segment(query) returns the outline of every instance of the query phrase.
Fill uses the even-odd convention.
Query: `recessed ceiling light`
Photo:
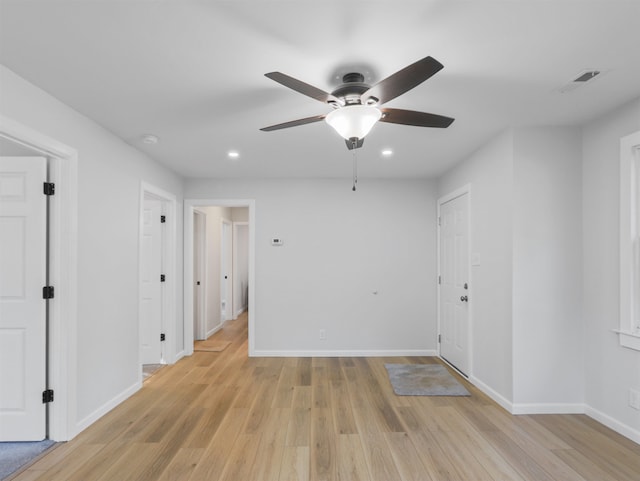
[[[228,152],[228,157],[232,159],[237,159],[239,156],[239,152],[233,150]]]
[[[141,137],[143,144],[153,145],[157,144],[159,142],[159,138],[155,135],[151,134],[145,134]]]
[[[389,157],[393,155],[393,151],[390,149],[385,149],[381,151],[381,154],[385,157]]]

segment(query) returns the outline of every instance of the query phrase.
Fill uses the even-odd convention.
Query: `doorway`
[[[139,254],[139,332],[140,378],[142,378],[145,366],[171,363],[175,362],[176,343],[175,328],[175,320],[171,313],[175,311],[175,301],[173,293],[176,285],[175,272],[175,231],[176,227],[175,214],[176,196],[144,182],[141,184],[140,207]]]
[[[76,365],[75,360],[77,324],[76,308],[77,304],[77,166],[78,156],[76,150],[29,127],[0,114],[0,140],[3,145],[13,145],[27,150],[30,155],[45,156],[48,160],[48,169],[49,181],[57,185],[56,195],[50,197],[49,224],[49,284],[55,287],[55,301],[51,303],[49,311],[49,331],[48,335],[49,347],[47,355],[49,376],[49,386],[55,387],[55,403],[47,404],[48,418],[47,426],[49,439],[56,441],[67,441],[77,433],[78,428],[72,415],[76,391]],[[37,393],[41,402],[41,393]]]
[[[248,271],[244,276],[246,286],[244,290],[248,309],[248,348],[250,357],[255,350],[253,342],[254,318],[254,298],[253,294],[255,247],[255,201],[251,199],[232,200],[224,199],[185,199],[184,252],[184,320],[184,355],[193,354],[193,343],[199,330],[197,325],[196,306],[197,269],[195,267],[196,246],[195,237],[195,223],[197,218],[193,212],[207,212],[208,210],[242,208],[246,213],[246,218],[237,222],[246,224],[247,236],[246,245],[247,255],[244,261]],[[206,263],[208,299],[205,303],[207,307],[205,316],[210,324],[204,327],[206,338],[214,333],[222,324],[211,320],[211,316],[222,320],[221,295],[221,275],[222,253],[209,255]],[[225,294],[225,317],[235,318],[234,305],[234,285],[231,272],[233,268],[233,255],[229,259],[226,288],[230,295]],[[223,223],[219,220],[214,222],[207,218],[207,231],[214,228],[219,231],[206,236],[208,244],[222,240]],[[227,241],[230,253],[234,244],[232,238],[234,221],[232,218],[228,228]],[[217,269],[212,263],[217,263]]]
[[[447,362],[468,378],[470,372],[470,323],[471,283],[469,277],[469,188],[466,187],[438,200],[438,327],[439,355]]]

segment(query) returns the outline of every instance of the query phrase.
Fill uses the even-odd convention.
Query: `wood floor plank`
[[[193,473],[189,479],[194,481],[207,480],[218,480],[222,476],[226,463],[230,456],[234,446],[237,437],[246,422],[249,411],[247,408],[239,408],[233,407],[224,418],[222,423],[205,450],[202,459],[194,469]]]
[[[291,417],[291,408],[273,408],[261,434],[260,442],[252,468],[248,479],[266,481],[278,481],[281,467],[287,434],[286,429],[280,429],[280,426],[288,424]]]
[[[337,434],[355,434],[358,432],[350,401],[348,387],[341,379],[340,381],[333,381],[329,389],[330,393],[331,407],[334,417],[334,423]]]
[[[309,447],[291,446],[286,446],[284,449],[279,479],[278,481],[308,481],[310,476],[309,475]]]
[[[336,444],[337,459],[336,468],[337,474],[336,479],[340,481],[368,481],[371,479],[361,443],[360,436],[353,434],[338,434]]]
[[[204,448],[181,448],[167,466],[158,479],[158,481],[188,481],[203,456]]]
[[[312,408],[311,413],[311,437],[310,468],[310,479],[313,481],[334,481],[336,478],[336,441],[334,431],[332,412],[327,408]]]
[[[261,434],[249,434],[243,433],[238,436],[235,442],[222,474],[219,481],[235,481],[252,479],[249,475],[255,459],[255,455],[259,446]]]
[[[310,444],[311,422],[311,408],[297,408],[292,410],[287,431],[286,441],[286,445],[289,446],[308,447]]]
[[[435,480],[442,481],[462,481],[464,479],[454,464],[441,447],[437,437],[426,429],[425,431],[408,433],[423,464],[431,477]]]
[[[40,458],[13,481],[223,481],[332,481],[336,480],[407,481],[640,481],[640,446],[582,415],[512,416],[465,380],[470,397],[395,396],[389,382],[384,363],[442,364],[438,359],[429,357],[365,358],[297,358],[247,357],[247,313],[239,319],[227,322],[213,337],[231,343],[220,353],[199,353],[164,368],[145,382],[142,389],[69,442]]]
[[[372,481],[402,481],[402,479],[384,436],[383,432],[373,432],[371,433],[362,433],[360,436],[363,446],[364,453],[367,463]]]
[[[579,420],[577,415],[556,415],[544,416],[537,415],[531,417],[554,433],[574,449],[595,462],[606,472],[615,478],[624,481],[628,480],[637,481],[640,470],[640,446],[636,449],[628,449],[610,440],[603,434],[590,428]]]
[[[413,443],[407,433],[386,433],[385,436],[393,457],[394,461],[403,481],[434,481],[422,463]]]
[[[512,442],[506,434],[498,431],[487,431],[480,434],[511,464],[511,466],[524,478],[531,481],[555,481],[529,454]]]

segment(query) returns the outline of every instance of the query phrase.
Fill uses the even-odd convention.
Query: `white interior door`
[[[43,192],[43,184],[46,180],[46,159],[39,157],[2,157],[0,161],[0,441],[42,441],[46,435],[46,406],[42,401],[42,393],[46,387],[46,302],[43,298],[43,288],[46,282],[46,198]]]
[[[469,354],[469,286],[468,231],[468,194],[464,194],[440,205],[440,267],[440,355],[464,374],[468,374]]]
[[[162,269],[162,240],[161,223],[162,201],[154,199],[145,199],[143,210],[141,245],[140,302],[140,320],[141,358],[142,364],[153,364],[160,363],[162,358],[160,335],[162,331],[162,285],[161,281]]]
[[[222,221],[221,242],[221,318],[222,322],[233,319],[232,307],[233,289],[232,279],[233,275],[232,254],[232,224],[225,220]]]
[[[194,327],[194,339],[199,340],[206,340],[206,334],[205,318],[206,308],[206,271],[205,267],[207,262],[206,249],[206,214],[196,211],[193,212],[194,234],[193,238],[194,244],[194,253],[193,258],[194,264],[193,268],[194,280],[193,293],[194,303],[193,307],[194,317],[193,323]]]

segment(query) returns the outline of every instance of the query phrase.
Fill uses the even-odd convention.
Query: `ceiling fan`
[[[280,72],[272,72],[264,75],[269,78],[293,90],[331,106],[334,110],[328,113],[287,122],[261,128],[262,131],[272,131],[317,122],[323,119],[345,139],[348,150],[353,150],[362,147],[365,137],[377,121],[397,124],[437,128],[446,128],[453,122],[454,118],[428,113],[409,110],[389,108],[379,106],[399,96],[423,82],[442,69],[443,65],[432,57],[428,56],[402,69],[372,86],[364,82],[364,76],[356,72],[344,74],[342,82],[331,94]]]

